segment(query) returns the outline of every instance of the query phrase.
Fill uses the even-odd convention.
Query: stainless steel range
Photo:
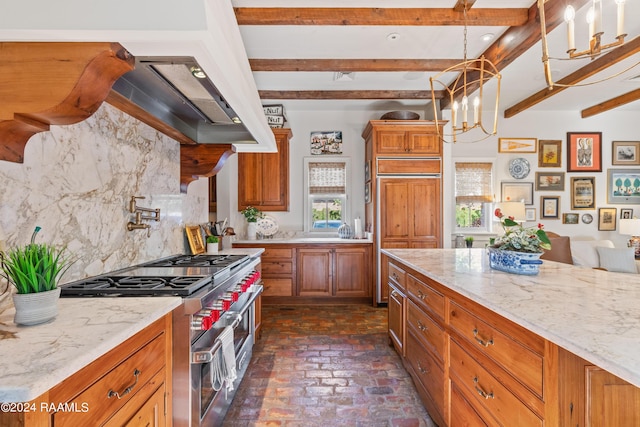
[[[176,255],[166,258],[110,273],[62,285],[61,297],[111,297],[175,295],[183,297],[183,304],[173,311],[173,426],[209,426],[221,424],[250,361],[255,337],[255,301],[262,291],[259,268],[260,258],[252,258],[246,255]],[[232,388],[221,387],[215,376],[215,355],[223,350],[220,335],[227,325],[233,328],[233,347],[235,352],[237,376]]]

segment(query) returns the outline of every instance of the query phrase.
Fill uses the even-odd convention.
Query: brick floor
[[[226,427],[267,426],[306,427],[346,426],[361,427],[429,427],[433,424],[421,403],[410,378],[402,366],[401,360],[389,344],[387,332],[387,309],[364,305],[320,306],[271,306],[263,306],[263,327],[262,338],[254,347],[253,359],[223,424]]]

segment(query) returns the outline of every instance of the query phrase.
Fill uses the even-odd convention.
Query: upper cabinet
[[[374,138],[376,142],[375,152],[379,155],[392,155],[396,156],[409,155],[418,155],[441,156],[441,144],[437,134],[436,126],[430,126],[426,129],[424,124],[416,121],[371,121],[364,133],[375,132]]]
[[[244,210],[247,206],[252,206],[264,211],[289,211],[289,143],[292,133],[290,129],[272,129],[275,136],[278,153],[239,153],[238,164],[238,211]]]

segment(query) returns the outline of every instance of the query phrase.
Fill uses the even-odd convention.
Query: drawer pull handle
[[[477,391],[479,395],[486,399],[490,399],[488,398],[494,399],[495,397],[493,393],[493,392],[488,393],[483,390],[479,387],[478,382],[478,378],[474,376],[473,382],[474,380],[474,387],[476,391]]]
[[[399,281],[399,277],[394,271],[392,274],[392,278],[396,281]]]
[[[418,370],[419,370],[421,374],[426,374],[430,372],[429,370],[422,367],[419,361],[417,361],[418,366]]]
[[[107,397],[110,398],[115,396],[119,399],[123,398],[126,395],[130,393],[137,384],[139,377],[139,376],[141,372],[136,368],[133,373],[135,379],[134,383],[127,387],[120,393],[113,391],[114,390],[109,390]]]
[[[396,297],[398,296],[398,294],[394,289],[391,293],[391,296]]]
[[[419,290],[418,291],[418,296],[421,300],[425,300],[427,296],[428,295],[424,294]]]
[[[476,329],[473,330],[474,337],[477,342],[484,347],[487,347],[494,344],[494,342],[492,338],[486,341],[479,337],[478,336],[478,330]]]
[[[420,331],[424,331],[423,332],[428,330],[428,328],[418,320],[417,322],[418,326],[417,326]]]

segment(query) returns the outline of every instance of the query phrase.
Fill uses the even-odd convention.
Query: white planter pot
[[[206,245],[207,251],[206,249],[207,254],[217,254],[218,252],[219,247],[219,243],[215,242],[217,243],[207,243]]]
[[[37,293],[25,294],[13,294],[13,300],[16,312],[14,318],[14,322],[19,325],[24,325],[26,326],[35,325],[47,322],[55,318],[58,313],[58,301],[60,294],[60,287],[50,291]]]
[[[256,240],[257,236],[257,223],[255,222],[248,222],[247,229],[247,239],[250,240]]]

